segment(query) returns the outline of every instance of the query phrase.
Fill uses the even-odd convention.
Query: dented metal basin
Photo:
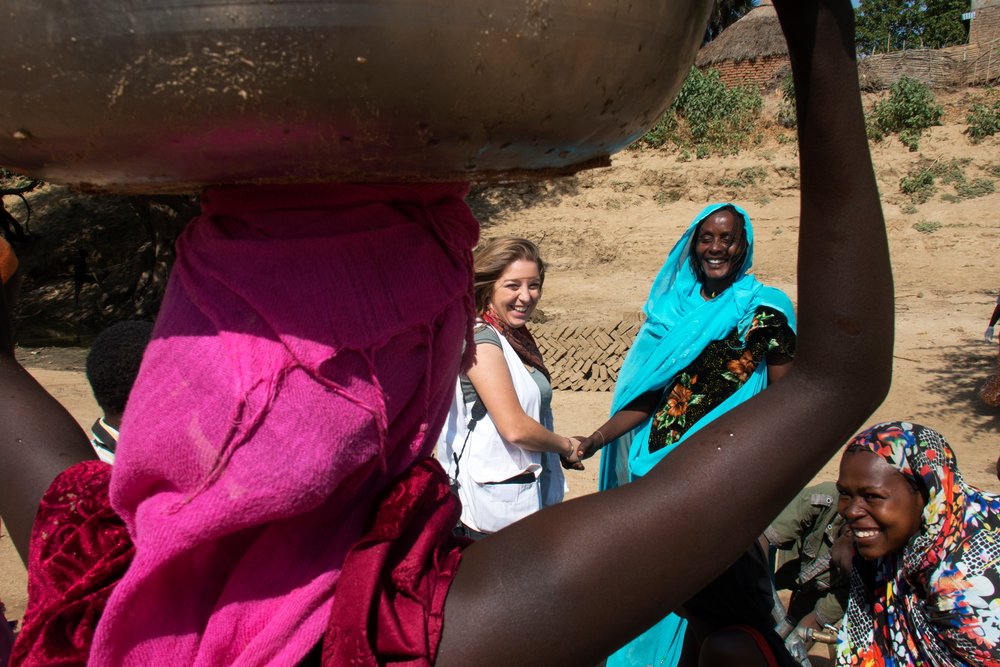
[[[399,181],[520,179],[569,172],[604,161],[651,125],[671,101],[693,61],[712,3],[681,0],[244,0],[0,0],[0,165],[43,179],[98,190],[124,192],[193,192],[208,184],[328,181]]]

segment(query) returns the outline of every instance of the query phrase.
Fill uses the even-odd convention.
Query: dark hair
[[[488,240],[476,248],[473,255],[474,271],[474,293],[476,312],[481,315],[486,309],[492,294],[494,285],[506,269],[514,262],[519,260],[534,261],[539,268],[540,281],[543,285],[545,274],[545,265],[540,256],[538,248],[531,240],[513,237],[501,237]]]
[[[729,212],[737,223],[736,228],[740,230],[739,236],[733,239],[734,243],[743,242],[743,249],[732,264],[736,267],[730,275],[735,278],[735,273],[744,262],[749,246],[746,236],[746,218],[734,206],[727,204],[716,209],[698,221],[690,240],[689,259],[693,270],[699,283],[704,283],[705,276],[695,251],[695,247],[704,222],[716,214],[722,212]]]
[[[149,342],[153,325],[147,321],[131,320],[117,323],[102,331],[95,340],[86,358],[86,375],[97,402],[106,415],[116,415],[124,412],[127,400],[138,373],[144,352]]]

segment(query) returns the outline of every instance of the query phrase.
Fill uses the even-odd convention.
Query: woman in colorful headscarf
[[[430,458],[461,370],[463,341],[472,346],[471,250],[478,232],[459,185],[328,185],[219,188],[203,195],[203,214],[186,229],[162,309],[127,410],[115,468],[95,460],[85,434],[17,362],[5,328],[0,328],[0,513],[29,565],[29,606],[13,659],[16,665],[84,664],[105,665],[346,665],[593,665],[692,595],[732,562],[870,414],[888,392],[892,354],[892,285],[886,232],[866,138],[854,53],[853,8],[847,0],[774,0],[789,46],[796,83],[802,185],[797,364],[779,384],[700,429],[665,465],[618,489],[553,505],[471,545],[451,535],[460,510],[443,469]],[[595,580],[594,570],[609,561],[631,565]]]
[[[612,489],[642,476],[701,427],[755,395],[790,370],[795,347],[793,304],[781,290],[765,286],[751,274],[754,250],[753,228],[748,213],[734,204],[713,204],[703,209],[674,246],[652,286],[644,311],[646,318],[618,376],[610,419],[581,442],[584,457],[604,446],[599,481],[600,490]],[[730,625],[759,626],[758,632],[766,637],[771,630],[769,591],[764,587],[754,596],[753,572],[767,573],[763,561],[750,555],[739,563],[740,575],[733,569],[726,581],[713,586],[712,605],[693,605],[688,614],[703,617],[689,631],[701,640],[714,629]],[[678,664],[686,623],[672,614],[611,657],[608,665]],[[727,610],[718,597],[718,591],[730,591]],[[779,648],[782,644],[775,634],[770,642]],[[746,595],[734,594],[740,588]]]
[[[849,443],[841,461],[838,487],[840,494],[838,509],[853,532],[856,550],[847,612],[838,642],[837,665],[873,667],[896,665],[1000,665],[1000,497],[966,484],[957,466],[955,454],[942,436],[932,429],[906,422],[889,422],[870,427]]]
[[[457,492],[462,504],[460,534],[477,539],[500,530],[515,521],[563,499],[565,483],[559,457],[576,463],[578,441],[553,432],[551,377],[527,325],[541,297],[546,268],[536,244],[524,238],[502,237],[483,242],[474,252],[474,295],[477,317],[474,333],[476,357],[472,366],[459,377],[449,414],[438,441],[437,457],[457,486]]]

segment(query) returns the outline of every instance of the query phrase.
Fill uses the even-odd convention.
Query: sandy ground
[[[641,309],[649,285],[671,245],[699,209],[709,201],[733,200],[747,208],[754,220],[757,240],[756,273],[764,282],[784,289],[795,299],[796,235],[798,224],[798,171],[795,145],[774,128],[757,149],[732,157],[685,161],[664,153],[628,151],[615,157],[611,167],[582,173],[575,177],[493,191],[474,198],[473,206],[483,223],[483,236],[518,234],[537,240],[550,267],[540,308],[545,319],[550,322],[609,324]],[[907,418],[935,427],[951,441],[967,480],[985,489],[1000,491],[993,465],[1000,450],[1000,410],[986,408],[976,399],[976,390],[991,371],[998,349],[980,340],[1000,287],[996,258],[1000,234],[995,212],[1000,209],[1000,194],[960,199],[952,187],[939,184],[929,201],[913,206],[900,189],[900,179],[920,164],[958,164],[967,178],[1000,181],[1000,137],[973,146],[962,133],[964,113],[974,97],[988,94],[974,91],[938,96],[946,105],[946,125],[932,129],[914,154],[893,139],[872,146],[892,250],[896,289],[895,369],[891,393],[870,421]],[[79,360],[24,350],[20,357],[86,429],[98,413],[80,370]],[[604,420],[611,400],[608,393],[557,392],[553,402],[557,430],[565,434],[589,433]],[[25,601],[25,572],[6,538],[0,539],[0,594],[14,618],[20,618]],[[570,475],[571,497],[596,490],[596,459],[583,472]],[[817,480],[835,480],[837,461],[832,461],[817,474]],[[816,405],[817,417],[837,405]]]

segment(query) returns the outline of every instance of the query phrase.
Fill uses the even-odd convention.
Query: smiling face
[[[528,321],[541,297],[542,279],[538,264],[531,260],[518,259],[509,264],[494,285],[489,302],[489,306],[497,317],[513,328],[523,327]]]
[[[876,454],[866,451],[848,451],[843,455],[837,485],[839,492],[838,511],[844,518],[854,534],[857,552],[866,559],[875,559],[902,550],[912,536],[920,530],[925,502],[920,492],[913,487],[901,473]]]
[[[746,241],[742,226],[733,212],[728,210],[720,210],[713,213],[703,220],[694,241],[693,250],[698,269],[706,294],[710,295],[716,293],[729,286],[734,279],[743,261]]]

